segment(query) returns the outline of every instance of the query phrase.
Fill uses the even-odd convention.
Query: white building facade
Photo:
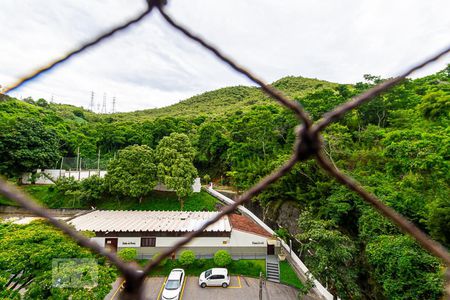
[[[103,247],[108,247],[115,251],[125,248],[136,248],[139,258],[151,258],[154,254],[159,253],[169,248],[182,239],[185,234],[196,229],[209,219],[215,216],[219,212],[191,212],[169,211],[94,211],[75,218],[68,222],[78,230],[85,230],[92,231],[97,235],[91,239]],[[174,255],[178,256],[180,252],[187,249],[194,251],[197,257],[210,258],[219,250],[227,250],[235,259],[244,258],[264,258],[268,254],[276,254],[278,250],[271,235],[255,223],[243,216],[232,215],[224,217],[214,224],[209,226],[198,236],[178,250]]]

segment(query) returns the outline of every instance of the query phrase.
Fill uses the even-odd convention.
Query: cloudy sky
[[[363,74],[368,73],[385,77],[394,76],[413,64],[430,56],[450,44],[450,0],[377,0],[307,0],[188,0],[171,0],[167,8],[172,16],[216,45],[239,62],[270,82],[288,75],[310,77],[345,83],[361,82]],[[155,11],[141,23],[47,73],[10,94],[17,97],[53,98],[55,102],[67,103],[85,107],[89,107],[91,90],[95,92],[95,103],[101,103],[105,92],[107,100],[107,111],[111,110],[112,96],[117,98],[116,110],[125,111],[166,106],[202,92],[226,86],[250,83],[215,59],[210,54],[169,27]],[[0,0],[0,84],[4,86],[14,82],[17,78],[74,48],[83,42],[145,9],[145,0],[110,0],[106,1],[80,0]],[[417,73],[413,77],[426,75],[443,68],[450,60],[448,55],[438,62]]]

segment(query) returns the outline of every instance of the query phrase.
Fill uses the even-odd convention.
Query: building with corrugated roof
[[[101,246],[108,247],[114,251],[124,248],[136,248],[140,258],[150,258],[155,254],[167,249],[182,239],[184,235],[199,228],[208,220],[216,216],[218,212],[157,211],[104,211],[97,210],[76,217],[67,222],[80,231],[92,231],[96,235],[91,239]],[[268,254],[275,254],[276,250],[272,236],[264,229],[252,220],[244,216],[233,214],[229,216],[225,216],[215,223],[207,227],[200,235],[178,250],[177,254],[185,249],[193,250],[198,257],[211,257],[218,250],[224,249],[229,251],[234,258],[263,258]]]

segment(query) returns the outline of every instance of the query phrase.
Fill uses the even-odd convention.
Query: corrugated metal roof
[[[165,232],[189,232],[197,229],[208,220],[216,216],[219,212],[194,212],[172,211],[94,211],[87,214],[72,219],[68,223],[74,226],[78,230],[83,230],[99,232],[138,232],[142,231]],[[225,216],[217,222],[209,226],[204,230],[207,232],[231,232],[231,226],[228,217]]]

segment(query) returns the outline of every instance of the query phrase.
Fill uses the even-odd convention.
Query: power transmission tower
[[[51,98],[51,99],[50,103],[54,103],[54,96],[52,93]]]
[[[102,113],[106,114],[107,113],[106,106],[106,93],[104,93],[103,98],[103,103],[102,107],[101,112]]]
[[[115,113],[116,97],[114,95],[112,102],[112,113]]]
[[[91,98],[89,108],[89,110],[93,112],[95,107],[94,101],[94,97],[95,93],[92,91],[91,92]]]

